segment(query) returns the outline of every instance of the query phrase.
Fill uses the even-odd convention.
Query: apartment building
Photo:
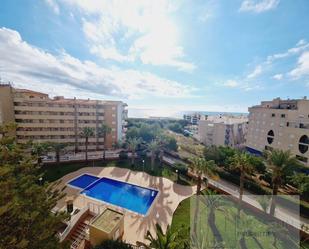
[[[215,145],[216,146],[224,146],[239,147],[244,146],[247,130],[248,124],[248,120],[246,116],[224,116],[220,115],[218,116],[209,116],[204,120],[200,120],[198,123],[198,132],[197,137],[200,142],[207,146]]]
[[[0,87],[0,123],[15,122],[19,125],[16,134],[18,143],[24,143],[30,140],[44,142],[48,141],[72,144],[66,149],[74,151],[83,151],[85,148],[85,138],[80,135],[84,127],[90,127],[94,128],[95,136],[89,138],[89,150],[101,150],[104,146],[104,138],[100,136],[98,131],[100,126],[104,123],[113,129],[106,139],[106,147],[111,148],[114,143],[125,140],[125,129],[127,115],[126,104],[120,101],[85,100],[76,98],[72,99],[68,99],[61,96],[50,98],[47,94],[30,90],[22,89],[17,89],[8,84],[2,84]]]
[[[202,117],[204,116],[198,113],[193,113],[191,114],[185,114],[183,115],[183,119],[188,121],[189,123],[193,125],[197,125],[200,119],[201,121]]]
[[[302,99],[293,99],[281,100],[279,97],[271,101],[264,101],[259,105],[253,106],[249,108],[249,125],[246,146],[249,152],[261,154],[263,150],[272,149],[274,148],[284,150],[289,150],[302,162],[309,167],[308,159],[309,157],[308,145],[309,147],[309,101],[305,97]]]

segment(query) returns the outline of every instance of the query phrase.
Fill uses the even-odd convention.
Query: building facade
[[[224,146],[239,147],[244,146],[247,131],[248,121],[247,117],[243,116],[223,116],[209,116],[204,120],[200,120],[198,123],[198,132],[197,137],[201,143],[207,146],[213,146],[211,145],[220,146]]]
[[[183,117],[184,120],[189,121],[187,122],[193,125],[197,125],[199,121],[200,120],[202,119],[202,115],[198,113],[195,113],[191,114],[184,114]]]
[[[24,89],[17,89],[7,84],[2,84],[0,87],[0,123],[16,122],[18,126],[16,133],[18,143],[25,143],[30,140],[38,142],[50,142],[71,143],[67,150],[78,151],[83,151],[85,148],[85,139],[81,135],[83,127],[90,127],[94,129],[95,136],[89,138],[89,150],[101,150],[104,146],[104,139],[99,133],[99,128],[103,123],[107,125],[112,129],[111,133],[107,135],[105,146],[110,149],[116,143],[125,140],[125,129],[127,115],[126,104],[120,101],[112,101],[72,99],[67,99],[61,96],[50,98],[47,94]]]
[[[302,164],[309,166],[308,162],[309,154],[308,148],[309,144],[309,101],[306,97],[302,99],[284,100],[277,98],[271,101],[264,101],[259,105],[249,108],[249,126],[246,146],[248,150],[253,153],[260,154],[265,150],[272,149],[290,150],[292,154],[296,156]]]

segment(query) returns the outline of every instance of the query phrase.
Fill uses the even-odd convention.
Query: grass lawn
[[[151,166],[150,159],[146,157],[144,166],[143,168],[142,158],[137,158],[134,167],[131,166],[131,159],[122,160],[118,160],[108,161],[105,164],[101,161],[92,161],[88,163],[89,167],[93,166],[98,167],[106,167],[115,166],[113,167],[127,168],[136,171],[144,171],[151,175],[157,176],[161,176],[183,185],[195,185],[192,181],[187,178],[181,175],[178,181],[177,174],[168,166],[164,164],[161,166],[158,160],[155,162],[154,171],[151,170]],[[42,173],[44,173],[44,179],[51,182],[59,179],[65,175],[87,166],[86,163],[62,163],[59,165],[46,165],[42,167]]]
[[[250,230],[257,234],[256,239],[248,234],[245,238],[247,248],[272,249],[280,249],[287,248],[285,249],[291,248],[291,246],[282,241],[278,241],[276,248],[272,245],[273,241],[273,235],[264,233],[268,231],[272,231],[272,229],[258,218],[254,216],[252,212],[243,214],[245,215],[241,219],[247,221],[246,225],[242,224],[236,229],[235,220],[230,216],[237,213],[237,209],[231,201],[229,201],[226,206],[226,210],[223,212],[217,210],[215,211],[216,219],[216,225],[224,241],[224,248],[240,248],[239,239],[239,232],[247,232]],[[174,231],[180,231],[181,237],[188,239],[190,232],[190,202],[195,197],[191,197],[182,201],[174,213],[171,228]],[[202,247],[205,248],[214,248],[214,237],[207,221],[208,210],[205,206],[199,210],[199,226],[203,231],[200,237],[204,237],[209,247]],[[201,204],[202,207],[205,204]]]

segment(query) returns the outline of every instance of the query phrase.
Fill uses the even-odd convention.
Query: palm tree
[[[253,235],[255,234],[254,231],[257,231],[261,229],[261,225],[254,217],[243,212],[240,212],[240,214],[236,216],[236,225],[237,233],[239,237],[238,238],[240,244],[240,248],[243,249],[247,249],[248,247],[246,241],[246,237],[250,234],[252,238],[255,242],[259,244],[259,242],[255,236]]]
[[[94,135],[94,129],[90,127],[84,127],[80,135],[85,138],[85,151],[86,159],[86,163],[88,163],[88,143],[89,137],[95,136]]]
[[[139,137],[138,139],[134,137],[135,138],[131,138],[127,141],[129,152],[130,150],[132,154],[131,157],[131,165],[134,166],[135,166],[135,153],[138,146],[140,142],[140,141]]]
[[[296,158],[297,157],[292,156],[290,152],[291,151],[284,151],[276,149],[275,149],[271,151],[265,151],[265,154],[267,162],[269,167],[272,171],[272,187],[273,189],[272,194],[272,198],[270,210],[270,214],[274,216],[276,205],[276,197],[278,193],[279,188],[283,183],[285,177],[290,174],[292,169],[297,165],[299,164]]]
[[[60,155],[62,151],[63,150],[69,145],[66,143],[58,143],[52,142],[54,143],[50,143],[50,147],[55,151],[56,157],[56,161],[58,165],[60,162]]]
[[[215,162],[212,160],[207,161],[207,160],[201,157],[197,157],[190,159],[190,163],[191,162],[189,166],[192,170],[197,176],[197,182],[196,201],[194,217],[194,223],[193,230],[194,234],[196,234],[197,228],[197,219],[199,211],[199,195],[201,194],[202,180],[202,176],[204,175],[210,177],[217,175],[213,172],[215,172]],[[206,187],[208,187],[208,181],[207,179],[207,183]]]
[[[100,128],[99,126],[99,135],[102,135],[104,139],[104,143],[103,156],[103,161],[105,161],[106,155],[106,145],[107,135],[111,133],[112,129],[107,125],[103,123],[101,126]]]
[[[223,239],[219,231],[216,226],[215,221],[215,211],[220,211],[225,213],[228,211],[224,208],[227,204],[221,195],[216,194],[215,192],[210,190],[206,190],[206,194],[204,199],[203,197],[203,203],[207,206],[208,216],[208,223],[211,229],[217,243],[223,243]]]
[[[43,143],[37,142],[39,143],[32,143],[31,146],[31,154],[36,156],[37,158],[37,163],[39,166],[42,162],[42,156],[46,154],[49,150],[50,148],[49,143]]]
[[[262,208],[262,209],[266,214],[269,206],[269,201],[270,201],[268,196],[266,195],[261,195],[263,196],[259,196],[257,199],[257,200]]]
[[[160,145],[158,141],[156,140],[152,140],[148,145],[148,149],[151,153],[151,171],[154,171],[154,166],[156,154],[160,147]]]
[[[254,172],[254,168],[252,164],[250,162],[250,155],[247,153],[236,153],[232,158],[231,164],[231,168],[240,172],[240,180],[239,199],[239,206],[240,208],[241,204],[243,198],[244,186],[245,175],[247,174],[250,174]]]
[[[171,229],[169,225],[168,225],[165,233],[163,233],[163,231],[160,225],[156,223],[156,236],[153,236],[148,230],[145,237],[146,241],[147,240],[151,243],[148,245],[141,243],[146,249],[174,249],[178,247],[179,247],[178,233],[179,232],[173,232]]]

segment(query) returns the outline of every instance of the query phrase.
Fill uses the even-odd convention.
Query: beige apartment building
[[[80,135],[84,127],[92,127],[95,131],[95,136],[89,138],[89,150],[101,150],[104,146],[104,138],[98,134],[98,128],[104,123],[112,128],[112,132],[107,136],[106,147],[111,148],[114,143],[123,141],[125,138],[125,129],[127,115],[126,104],[120,101],[84,100],[75,98],[69,99],[59,96],[51,98],[47,94],[30,90],[22,89],[17,89],[8,84],[2,84],[0,87],[0,123],[17,122],[18,126],[16,133],[18,143],[24,143],[30,140],[41,142],[45,142],[50,141],[64,143],[69,143],[72,145],[65,149],[78,152],[85,150],[85,138]]]
[[[309,101],[305,97],[302,99],[281,100],[279,97],[271,101],[264,101],[260,104],[249,108],[249,125],[246,146],[248,150],[253,153],[260,154],[266,149],[277,148],[275,149],[289,150],[302,162],[309,167],[308,157],[309,159],[309,153],[308,149],[309,143]]]
[[[197,137],[200,142],[207,146],[213,146],[211,145],[219,146],[223,146],[240,147],[245,145],[245,139],[247,131],[248,122],[248,118],[245,116],[226,116],[221,115],[217,116],[209,116],[204,119],[206,120],[200,120],[198,123],[198,130]]]

